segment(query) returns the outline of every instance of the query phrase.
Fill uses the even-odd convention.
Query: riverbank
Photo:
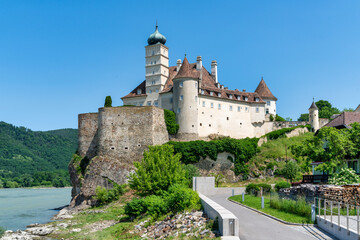
[[[124,207],[127,201],[132,198],[131,193],[125,193],[119,200],[102,207],[91,208],[85,206],[78,208],[65,208],[61,210],[54,216],[53,220],[58,220],[44,224],[30,224],[26,230],[12,231],[7,231],[1,240],[7,240],[22,239],[26,240],[35,239],[103,239],[133,239],[154,238],[163,239],[171,237],[174,239],[216,239],[217,231],[212,231],[214,228],[214,222],[206,217],[202,211],[185,212],[172,216],[164,216],[157,221],[152,221],[149,217],[143,216],[135,219],[131,219],[126,216],[124,212]]]

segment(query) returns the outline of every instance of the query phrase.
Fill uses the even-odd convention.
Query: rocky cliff
[[[114,184],[121,184],[126,183],[129,175],[133,168],[133,162],[141,160],[144,151],[150,145],[160,145],[166,143],[169,139],[165,123],[163,109],[150,106],[148,107],[122,107],[100,108],[98,113],[94,113],[80,114],[78,119],[79,133],[79,143],[78,154],[74,156],[69,165],[70,176],[73,188],[72,191],[72,200],[70,206],[77,206],[82,204],[91,205],[94,203],[93,197],[97,186],[108,188],[112,188]]]

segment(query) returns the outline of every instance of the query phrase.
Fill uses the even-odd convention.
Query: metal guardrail
[[[315,211],[316,216],[322,218],[327,222],[329,218],[331,224],[335,224],[339,227],[342,226],[346,227],[349,235],[351,230],[355,231],[360,237],[360,207],[355,205],[349,204],[344,203],[339,201],[333,201],[322,198],[314,197],[314,203],[313,207]],[[345,221],[345,224],[341,224]],[[355,224],[352,223],[355,222]]]

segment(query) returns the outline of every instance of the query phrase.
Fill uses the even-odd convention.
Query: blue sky
[[[183,58],[185,51],[190,62],[195,62],[197,56],[201,54],[204,66],[210,70],[211,59],[218,61],[219,82],[232,89],[238,88],[254,91],[262,76],[278,100],[278,115],[295,119],[302,113],[307,112],[313,98],[327,100],[340,109],[347,107],[355,108],[360,102],[360,1],[299,1],[164,1],[95,1],[1,0],[0,5],[0,120],[19,126],[24,126],[34,130],[46,130],[64,128],[77,128],[77,114],[97,111],[103,104],[106,95],[111,95],[115,106],[122,105],[121,97],[133,89],[145,78],[144,55],[147,38],[154,30],[156,18],[158,19],[160,32],[166,36],[169,49],[170,65],[175,65],[177,59]]]

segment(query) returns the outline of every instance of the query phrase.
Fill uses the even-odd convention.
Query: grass
[[[261,183],[271,184],[275,184],[281,181],[286,181],[286,179],[281,177],[267,177],[262,179],[258,178],[249,180],[241,181],[233,183],[229,182],[224,182],[219,184],[219,187],[244,187],[249,184],[252,183],[258,184]]]
[[[292,213],[287,212],[277,209],[271,207],[270,204],[270,197],[268,196],[264,197],[264,209],[261,208],[261,198],[250,195],[245,195],[245,200],[246,201],[242,202],[242,197],[241,195],[238,195],[230,197],[230,199],[236,201],[252,208],[254,208],[265,213],[280,219],[287,222],[296,223],[312,223],[310,219],[308,217],[299,215]]]

